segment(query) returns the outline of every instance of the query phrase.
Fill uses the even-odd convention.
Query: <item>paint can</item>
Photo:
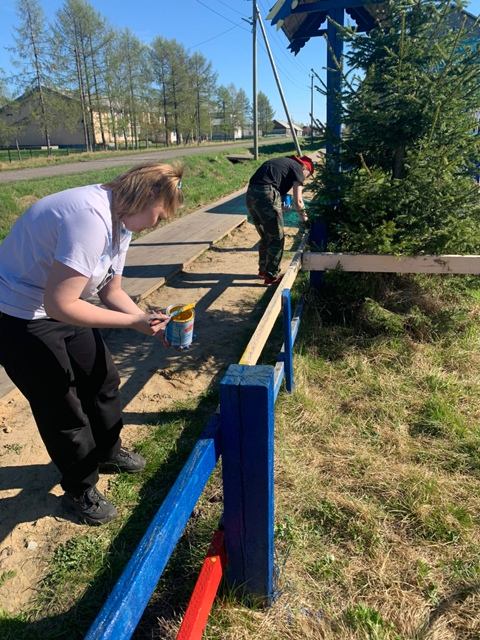
[[[189,347],[192,341],[193,337],[194,320],[195,314],[194,308],[188,309],[177,315],[171,318],[166,327],[166,339],[174,347],[178,349],[184,349]],[[168,307],[167,306],[166,313],[168,315],[186,305],[184,304],[175,304]]]

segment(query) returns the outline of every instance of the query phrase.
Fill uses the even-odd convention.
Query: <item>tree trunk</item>
[[[395,151],[393,163],[392,179],[403,179],[405,175],[405,145],[400,145]]]

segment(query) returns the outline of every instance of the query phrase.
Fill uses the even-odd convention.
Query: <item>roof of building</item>
[[[288,47],[295,55],[303,48],[310,38],[325,35],[327,15],[335,9],[343,9],[356,22],[358,32],[369,32],[377,22],[382,23],[387,19],[387,10],[388,4],[384,2],[377,3],[366,0],[293,0],[278,0],[266,18],[283,31],[290,43]],[[473,35],[467,42],[471,42],[480,38],[480,28],[475,23],[477,18],[467,11],[463,10],[458,12],[458,24],[451,24],[455,27],[460,27],[460,16],[466,16],[468,27],[474,28]]]
[[[274,125],[274,129],[277,124],[278,126],[279,127],[287,129],[290,129],[290,124],[286,122],[276,119],[273,120],[275,127]],[[302,127],[294,124],[295,125],[293,125],[296,130],[302,130]]]

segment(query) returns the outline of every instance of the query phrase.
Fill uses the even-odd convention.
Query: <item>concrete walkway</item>
[[[146,297],[233,230],[248,219],[244,194],[247,189],[242,189],[195,212],[176,219],[154,231],[131,243],[122,280],[123,289],[134,299],[138,301]],[[1,366],[0,369],[0,399],[15,387]]]

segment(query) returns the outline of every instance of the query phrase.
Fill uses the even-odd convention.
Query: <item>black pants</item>
[[[42,439],[52,460],[62,474],[61,485],[64,490],[78,495],[98,482],[98,462],[105,460],[118,451],[121,443],[119,435],[123,425],[118,372],[98,330],[76,327],[49,319],[23,320],[0,313],[0,361],[9,376],[29,402]]]

